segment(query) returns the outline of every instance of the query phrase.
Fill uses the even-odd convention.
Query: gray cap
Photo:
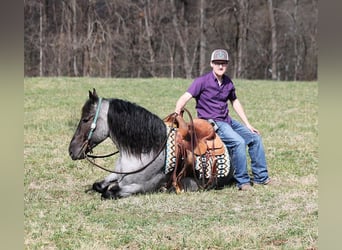
[[[228,52],[226,50],[222,49],[217,49],[213,51],[211,55],[211,61],[220,60],[225,61],[229,61],[229,59]]]

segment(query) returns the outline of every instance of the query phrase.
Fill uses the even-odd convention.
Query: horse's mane
[[[152,151],[158,151],[162,145],[166,138],[166,127],[163,121],[159,117],[142,107],[134,103],[133,103],[119,99],[109,99],[108,119],[108,123],[110,131],[120,150],[124,150],[129,153],[137,156],[143,153],[148,153]]]

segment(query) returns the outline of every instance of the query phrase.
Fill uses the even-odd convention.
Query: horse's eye
[[[89,118],[84,118],[83,117],[82,122],[87,123],[89,120]]]

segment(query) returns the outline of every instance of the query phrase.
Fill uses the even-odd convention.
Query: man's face
[[[228,61],[227,61],[216,60],[211,62],[211,66],[213,69],[214,73],[218,76],[222,76],[226,71],[228,65]]]

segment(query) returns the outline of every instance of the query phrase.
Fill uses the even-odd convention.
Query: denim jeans
[[[251,132],[248,128],[232,118],[232,123],[231,125],[226,122],[216,121],[218,128],[217,134],[218,134],[230,152],[232,159],[231,159],[233,167],[235,168],[234,176],[237,182],[237,186],[239,187],[244,184],[252,182],[248,173],[247,166],[247,159],[246,146],[248,146],[248,151],[251,161],[251,168],[253,176],[254,177],[253,182],[258,183],[264,183],[269,178],[268,173],[267,166],[263,144],[260,135]]]

